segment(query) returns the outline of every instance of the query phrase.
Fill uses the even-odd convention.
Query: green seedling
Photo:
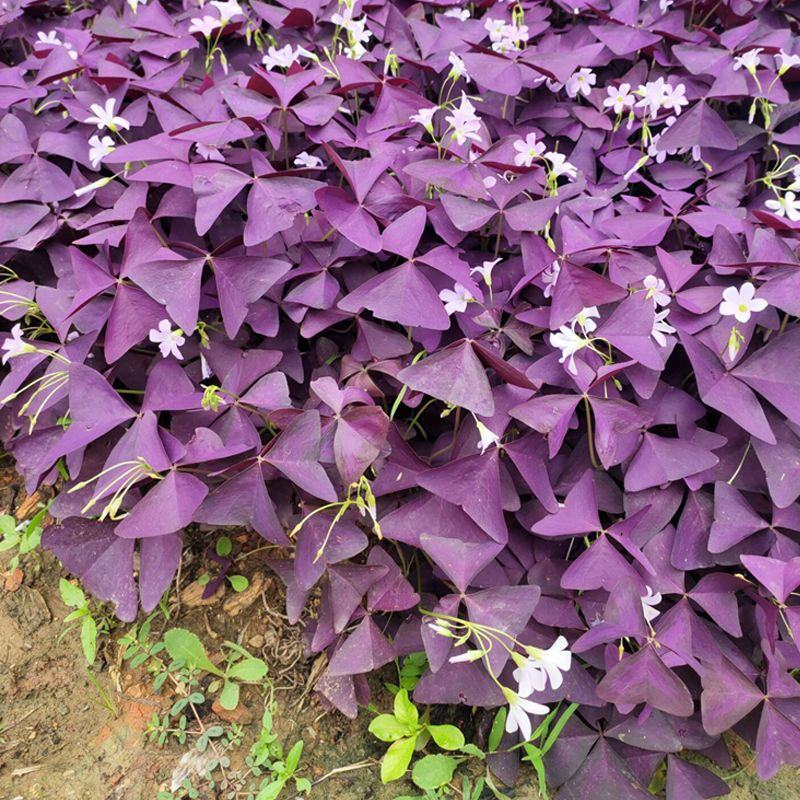
[[[64,620],[65,624],[80,621],[80,639],[83,652],[87,662],[90,666],[94,664],[96,658],[98,634],[105,632],[111,627],[108,619],[104,617],[96,618],[90,607],[89,602],[81,588],[61,577],[59,585],[60,594],[63,602],[69,607],[74,609]],[[61,633],[62,637],[75,626],[71,626]]]
[[[42,534],[42,521],[48,509],[43,508],[30,520],[25,522],[17,523],[14,517],[9,515],[0,515],[0,534],[2,538],[0,542],[0,552],[17,549],[9,563],[9,572],[13,572],[18,568],[21,556],[28,554],[39,547]]]
[[[381,760],[381,779],[384,784],[399,779],[406,773],[415,752],[422,750],[431,740],[442,749],[448,751],[465,751],[465,741],[463,733],[453,725],[432,725],[427,718],[427,712],[421,720],[418,710],[410,698],[406,689],[401,689],[395,694],[393,713],[379,715],[372,720],[368,729],[377,739],[391,744]],[[454,771],[460,759],[443,755],[432,760],[427,756],[419,761],[415,768],[424,763],[417,775],[412,772],[412,779],[425,783],[419,788],[435,788],[432,784],[444,776],[451,766]]]
[[[191,671],[200,671],[209,673],[216,677],[207,689],[212,693],[219,691],[219,701],[221,706],[228,710],[234,710],[238,704],[241,684],[258,684],[263,682],[267,675],[267,666],[263,660],[252,656],[248,651],[232,642],[224,642],[225,658],[220,667],[211,661],[206,652],[205,648],[197,635],[185,629],[175,628],[167,631],[164,636],[165,648],[171,658]]]

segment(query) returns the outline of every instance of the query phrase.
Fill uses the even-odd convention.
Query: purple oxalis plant
[[[155,607],[178,570],[187,525],[238,526],[254,530],[275,548],[270,564],[286,587],[288,617],[296,622],[314,594],[319,612],[304,628],[309,654],[326,653],[328,667],[315,686],[324,701],[352,717],[368,699],[368,673],[410,653],[425,652],[428,667],[414,691],[417,702],[507,708],[507,741],[528,737],[537,717],[563,699],[580,705],[545,760],[559,797],[646,797],[655,771],[664,769],[667,798],[711,798],[727,791],[717,776],[677,754],[697,750],[725,769],[731,760],[722,734],[732,729],[754,746],[762,778],[800,759],[800,264],[800,46],[791,9],[768,0],[548,2],[311,2],[117,0],[66,10],[50,0],[17,0],[0,8],[0,123],[4,160],[0,180],[0,315],[3,319],[0,430],[27,488],[57,487],[44,544],[124,621]],[[513,782],[517,764],[507,756],[494,763]]]

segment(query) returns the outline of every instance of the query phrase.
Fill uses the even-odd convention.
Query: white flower
[[[473,295],[461,283],[456,283],[453,290],[445,289],[439,292],[439,298],[445,305],[445,310],[449,316],[456,312],[464,312],[469,302],[474,300]]]
[[[522,45],[528,41],[529,33],[527,26],[523,25],[507,24],[505,21],[488,18],[483,25],[489,34],[492,45],[492,50],[502,54],[519,51]]]
[[[450,638],[454,638],[454,634],[450,631],[450,624],[445,620],[427,622],[429,629],[438,635]]]
[[[518,682],[518,692],[521,697],[529,697],[536,692],[540,692],[545,689],[547,681],[547,675],[544,670],[542,664],[532,657],[527,657],[518,667],[512,672],[513,678]]]
[[[200,356],[201,372],[201,380],[207,380],[214,374],[208,363],[204,355],[201,352]],[[222,403],[226,402],[224,398],[220,398]]]
[[[599,312],[596,306],[591,307],[585,307],[571,320],[571,325],[574,331],[576,325],[580,325],[584,333],[591,333],[597,328],[594,318],[599,318]]]
[[[453,52],[450,52],[448,60],[451,65],[449,76],[454,80],[464,77],[465,81],[470,81],[471,79],[464,62],[458,55]]]
[[[545,76],[541,76],[538,80],[540,83],[543,79],[545,84],[549,91],[554,94],[560,92],[564,88],[564,84],[557,81],[545,78]]]
[[[463,22],[470,18],[470,13],[468,9],[456,8],[450,8],[444,12],[444,17],[454,18],[458,19]]]
[[[366,27],[367,18],[353,19],[353,6],[345,4],[344,10],[344,14],[334,13],[331,17],[331,21],[335,24],[345,29],[355,41],[366,43],[373,34]]]
[[[148,0],[127,0],[128,4],[131,8],[133,13],[136,14],[138,9],[138,5],[146,5]]]
[[[344,13],[335,12],[331,17],[331,22],[335,25],[346,29],[352,20],[353,9],[353,5],[345,4],[343,11]]]
[[[658,144],[662,135],[663,131],[653,135],[647,152],[649,157],[655,160],[657,164],[663,163],[669,155],[675,154],[676,150],[663,150],[659,149]],[[638,161],[637,164],[633,170],[633,171],[637,171],[639,167]],[[675,120],[674,116],[667,119],[667,121],[671,119]],[[625,177],[628,177],[627,172]]]
[[[563,683],[562,673],[569,671],[571,666],[572,654],[568,647],[568,640],[563,636],[559,636],[547,650],[529,646],[525,648],[529,656],[545,674],[553,690],[558,689]],[[520,693],[529,696],[523,692],[522,683],[520,680]],[[531,681],[532,688],[530,694],[536,688]],[[526,673],[530,679],[530,670],[525,670]],[[513,677],[517,677],[516,670]]]
[[[670,304],[671,300],[670,295],[665,292],[666,286],[665,282],[661,279],[654,275],[647,275],[643,281],[643,285],[646,290],[646,295],[647,299],[652,299],[655,306],[665,306]]]
[[[574,98],[580,93],[586,97],[590,96],[592,88],[596,82],[596,75],[591,69],[585,68],[581,68],[568,79],[565,85],[567,93],[570,98]]]
[[[59,46],[63,44],[58,37],[56,32],[52,31],[45,33],[41,31],[37,33],[37,44],[49,46]]]
[[[735,360],[745,340],[744,336],[735,324],[731,329],[727,344],[728,359],[731,361]]]
[[[489,190],[497,184],[497,177],[492,175],[488,175],[490,176],[485,176],[482,180],[483,185]]]
[[[782,50],[775,56],[779,66],[779,76],[782,75],[792,67],[800,66],[800,55],[788,54]]]
[[[475,112],[475,109],[463,91],[462,93],[459,107],[453,110],[453,113],[445,118],[449,126],[452,130],[452,137],[462,146],[469,138],[480,143],[481,139],[478,133],[480,126],[480,121]]]
[[[90,147],[89,156],[91,162],[94,169],[98,168],[104,157],[114,151],[115,147],[114,140],[109,136],[103,136],[102,138],[95,134],[90,138],[88,143]]]
[[[800,220],[800,200],[793,191],[787,191],[784,195],[766,201],[766,207],[781,217],[786,217],[791,221],[795,222]]]
[[[480,440],[478,447],[482,454],[490,447],[499,443],[500,437],[492,431],[476,417],[475,422],[480,436]]]
[[[508,25],[505,25],[501,31],[502,39],[508,41],[513,42],[516,47],[525,42],[529,39],[529,31],[527,25],[519,25],[512,24]]]
[[[266,67],[269,72],[277,68],[287,68],[295,63],[296,55],[291,46],[287,44],[282,49],[277,49],[273,46],[269,47],[267,52],[262,58],[262,64]]]
[[[158,343],[161,354],[163,358],[167,358],[171,353],[177,359],[181,361],[183,357],[179,348],[185,344],[185,339],[180,328],[172,330],[170,321],[167,318],[159,322],[158,329],[151,329],[149,332],[149,340],[154,343]]]
[[[476,273],[480,274],[486,285],[491,287],[492,283],[491,276],[494,268],[503,258],[498,258],[492,261],[484,261],[482,265],[470,269],[470,274],[474,274]]]
[[[484,29],[487,31],[492,42],[500,42],[503,38],[503,31],[506,26],[506,22],[501,19],[495,19],[488,17],[484,21]]]
[[[453,656],[449,658],[449,663],[453,664],[460,663],[467,663],[476,661],[483,657],[484,652],[480,650],[469,650],[461,654]]]
[[[645,114],[655,116],[661,108],[664,101],[667,85],[663,77],[661,77],[654,81],[650,81],[638,87],[635,93],[641,97],[636,103],[636,107],[644,109]]]
[[[659,0],[659,8],[662,14],[666,14],[668,10],[673,4],[674,0]]]
[[[666,347],[667,343],[665,334],[675,333],[676,331],[666,320],[669,314],[669,308],[655,314],[651,334],[652,338],[662,347]]]
[[[550,298],[557,283],[561,267],[558,261],[554,261],[542,274],[542,280],[545,285],[544,290],[544,294],[545,298]]]
[[[10,337],[6,338],[2,345],[2,350],[5,351],[2,357],[2,363],[6,364],[8,360],[22,355],[36,351],[35,347],[23,341],[21,324],[18,323],[13,326]]]
[[[349,32],[354,41],[362,45],[369,41],[372,36],[372,32],[366,28],[367,17],[363,17],[359,20],[353,20]]]
[[[367,43],[372,36],[372,32],[366,27],[367,18],[353,19],[352,16],[353,8],[346,5],[344,15],[337,14],[332,15],[332,20],[335,24],[340,25],[348,32],[348,45],[344,50],[346,56],[352,60],[359,60],[367,51],[364,45]]]
[[[571,374],[577,375],[577,368],[574,361],[574,355],[580,350],[589,345],[590,340],[574,331],[572,327],[563,324],[558,331],[549,335],[549,339],[551,346],[562,351],[562,355],[558,362],[563,364],[569,357],[568,369]]]
[[[294,165],[298,167],[311,168],[323,168],[323,161],[318,157],[310,154],[304,151],[294,158]]]
[[[688,105],[688,101],[684,94],[686,90],[685,85],[681,83],[674,87],[668,84],[665,85],[664,96],[662,100],[662,107],[676,115],[680,114],[682,107]]]
[[[74,191],[73,196],[76,197],[80,197],[93,191],[102,188],[114,180],[114,176],[110,176],[106,177],[102,177],[96,181],[79,188]]]
[[[756,70],[760,63],[760,59],[759,55],[762,51],[762,48],[754,48],[744,53],[743,55],[735,57],[733,68],[735,72],[741,68],[745,68],[751,75],[755,75]]]
[[[564,175],[573,180],[577,175],[577,171],[576,167],[566,160],[566,156],[560,153],[552,152],[547,152],[544,157],[550,162],[550,174],[555,178]]]
[[[719,307],[719,313],[725,316],[734,316],[737,321],[741,323],[748,322],[752,313],[757,313],[767,308],[768,304],[764,299],[755,297],[755,288],[752,283],[746,282],[739,288],[732,286],[725,289],[722,295],[723,299]]]
[[[519,731],[524,741],[530,739],[532,732],[532,726],[529,715],[537,715],[542,716],[549,713],[549,707],[521,697],[510,689],[503,687],[503,693],[509,705],[505,728],[507,733],[512,734]]]
[[[366,52],[365,45],[372,36],[372,32],[366,27],[367,18],[355,19],[352,16],[353,10],[352,6],[345,5],[344,14],[334,13],[331,18],[332,23],[345,29],[348,34],[348,45],[345,49],[346,57],[356,60],[360,59]]]
[[[104,107],[98,104],[92,104],[89,109],[93,112],[93,116],[87,117],[83,122],[95,124],[99,130],[107,128],[113,132],[116,132],[118,128],[129,129],[130,125],[128,121],[120,116],[115,116],[115,108],[116,100],[113,98],[108,98]]]
[[[73,60],[77,60],[78,56],[77,52],[69,42],[65,41],[64,46],[66,50],[69,57]]]
[[[315,62],[319,62],[319,57],[314,53],[299,45],[295,49],[294,55],[297,62],[301,56]]]
[[[218,11],[221,19],[223,23],[228,21],[239,15],[244,15],[242,9],[237,0],[211,0],[210,5],[214,6]]]
[[[569,326],[565,325],[561,326],[557,332],[550,334],[549,339],[551,346],[561,350],[563,354],[558,361],[563,364],[569,357],[568,370],[572,375],[577,375],[577,368],[574,362],[574,354],[591,344],[591,340],[588,335],[597,328],[593,318],[599,318],[599,312],[597,307],[585,307],[572,319]],[[575,330],[576,326],[580,326],[581,334]]]
[[[358,61],[367,52],[361,43],[357,42],[344,48],[345,56],[351,60]]]
[[[210,38],[212,32],[221,26],[220,20],[210,15],[207,15],[201,18],[192,18],[188,33],[200,33],[206,38]]]
[[[615,114],[621,114],[627,109],[633,106],[635,98],[630,92],[630,84],[624,83],[617,87],[610,86],[606,88],[607,96],[603,102],[603,108],[612,108]]]
[[[438,108],[436,107],[431,107],[429,108],[422,108],[415,114],[410,117],[410,121],[422,125],[428,133],[433,134],[433,122],[434,116]]]
[[[647,594],[641,597],[642,608],[646,621],[650,623],[659,616],[661,612],[655,607],[660,604],[662,600],[662,596],[659,592],[654,593],[649,585],[646,585]]]
[[[532,132],[527,135],[525,139],[517,139],[514,143],[514,149],[517,151],[514,157],[514,162],[516,166],[520,166],[531,167],[535,158],[541,157],[546,149],[544,143],[538,142],[535,133]]]
[[[504,39],[502,39],[496,42],[493,42],[491,46],[492,50],[502,55],[504,55],[510,52],[515,52],[517,49],[512,41]]]

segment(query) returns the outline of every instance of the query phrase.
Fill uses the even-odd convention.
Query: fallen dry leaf
[[[235,709],[231,710],[224,709],[216,699],[212,704],[212,711],[221,719],[229,723],[246,724],[253,722],[254,716],[252,712],[240,702]]]
[[[16,592],[21,585],[24,578],[24,572],[19,568],[17,568],[6,575],[4,586],[5,590],[9,592]]]
[[[27,495],[22,501],[15,511],[15,518],[19,521],[25,519],[35,511],[37,506],[41,503],[43,499],[41,495],[37,490],[31,495]]]
[[[195,581],[184,588],[181,594],[181,602],[188,607],[196,607],[212,605],[220,600],[225,595],[225,583],[221,583],[217,590],[211,597],[204,599],[202,595],[206,587]]]

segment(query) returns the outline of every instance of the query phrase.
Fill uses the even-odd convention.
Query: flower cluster
[[[520,733],[524,741],[530,739],[532,734],[532,716],[549,714],[548,706],[531,699],[534,694],[544,692],[548,682],[552,690],[558,690],[563,684],[563,673],[569,671],[573,658],[565,637],[559,636],[547,650],[523,644],[505,630],[431,612],[428,628],[436,634],[454,640],[454,646],[461,651],[449,658],[449,664],[482,662],[493,682],[497,685],[508,704],[505,729],[508,734]],[[516,689],[503,685],[496,673],[492,653],[503,649],[515,666],[512,676],[517,685]],[[652,603],[654,599],[644,598],[642,602]],[[470,642],[470,648],[463,649]]]
[[[529,37],[527,25],[514,22],[508,23],[502,19],[494,19],[487,16],[484,20],[484,28],[489,37],[492,50],[502,54],[521,51]]]

